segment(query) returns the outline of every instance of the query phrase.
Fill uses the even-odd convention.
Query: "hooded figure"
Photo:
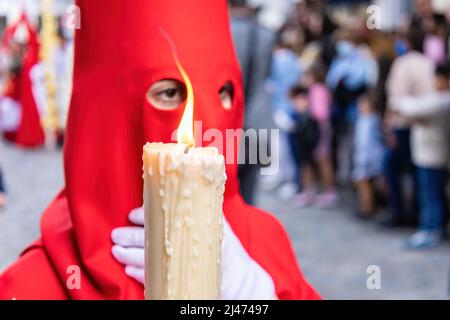
[[[25,50],[22,58],[20,62],[20,71],[11,77],[11,84],[5,95],[5,96],[14,100],[19,104],[21,111],[19,120],[15,131],[6,133],[5,137],[19,145],[25,147],[37,147],[43,145],[45,139],[43,129],[40,122],[40,116],[38,106],[33,91],[33,85],[31,76],[32,70],[38,63],[39,59],[39,45],[36,32],[32,27],[24,13],[22,13],[20,19],[6,30],[3,39],[3,45],[8,47],[12,41],[18,41],[21,45],[25,45]]]
[[[173,110],[161,110],[150,104],[146,98],[146,92],[156,81],[173,78],[183,84],[183,79],[177,68],[170,46],[161,31],[170,36],[176,47],[178,57],[191,80],[195,97],[194,120],[203,122],[202,131],[213,127],[225,135],[225,129],[241,129],[243,110],[242,78],[231,40],[226,0],[178,0],[162,1],[134,0],[132,4],[122,0],[78,0],[82,28],[76,31],[74,80],[64,156],[65,174],[65,188],[44,213],[41,224],[41,238],[28,248],[22,255],[0,278],[0,298],[85,299],[143,299],[143,285],[125,275],[122,265],[115,260],[111,253],[111,231],[115,228],[128,225],[128,214],[132,209],[142,206],[142,148],[145,142],[170,142],[173,130],[177,128],[184,110],[184,104]],[[245,204],[238,192],[236,151],[231,159],[227,158],[227,179],[223,210],[229,224],[247,252],[272,278],[278,299],[315,299],[319,296],[304,279],[299,269],[288,237],[279,222],[269,214]],[[223,108],[218,92],[227,82],[234,88],[233,101],[230,108]],[[235,141],[235,152],[239,143]]]

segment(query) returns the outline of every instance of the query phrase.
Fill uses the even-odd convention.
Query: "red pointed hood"
[[[160,1],[134,0],[132,5],[126,1],[79,0],[78,4],[81,12],[81,28],[76,35],[73,95],[68,122],[67,142],[65,148],[65,170],[67,197],[80,254],[91,271],[99,274],[106,273],[104,266],[112,263],[112,257],[107,253],[110,246],[110,233],[113,228],[127,224],[127,216],[131,209],[142,206],[142,147],[147,142],[170,142],[172,133],[178,127],[185,105],[173,111],[162,111],[155,108],[146,101],[146,92],[155,81],[171,78],[183,80],[177,68],[169,43],[160,30],[164,30],[175,43],[179,60],[188,74],[192,83],[195,98],[194,119],[203,121],[203,129],[216,128],[222,131],[241,127],[243,103],[241,88],[241,76],[231,40],[225,1]],[[219,99],[219,90],[226,81],[231,81],[236,89],[234,105],[230,111],[223,109]],[[228,180],[226,194],[230,195],[237,192],[236,165],[230,165],[227,169]],[[102,255],[98,254],[98,248],[106,248]],[[124,272],[118,264],[117,271]],[[108,273],[100,276],[107,278]]]
[[[69,187],[79,181],[85,182],[86,177],[92,178],[92,169],[103,179],[111,179],[114,185],[108,197],[119,192],[123,198],[141,198],[141,173],[135,163],[141,163],[142,145],[148,141],[169,142],[173,131],[178,127],[185,105],[173,111],[162,111],[155,108],[146,101],[146,92],[155,81],[169,78],[182,79],[167,39],[161,33],[161,29],[170,36],[176,46],[179,59],[189,76],[193,86],[195,99],[194,120],[202,120],[203,129],[216,128],[225,134],[225,130],[241,128],[243,104],[241,85],[241,75],[232,44],[225,1],[156,1],[140,0],[130,3],[122,1],[79,1],[81,12],[81,27],[76,36],[75,68],[73,98],[69,116],[67,144],[65,158],[67,183]],[[224,110],[219,99],[219,90],[227,81],[231,81],[235,88],[234,104],[231,110]],[[229,183],[226,193],[236,192],[236,165],[230,165],[227,169]],[[123,181],[132,184],[131,188],[117,189],[117,184],[121,185]],[[108,162],[91,155],[107,155]],[[90,197],[95,196],[86,189],[85,193]],[[86,168],[86,176],[80,170]],[[131,164],[135,170],[129,170]]]
[[[225,130],[241,128],[243,109],[243,100],[241,75],[232,44],[225,0],[132,0],[78,0],[82,28],[76,32],[73,95],[69,114],[64,158],[66,187],[45,213],[42,222],[42,243],[37,243],[44,251],[51,267],[34,264],[38,274],[55,274],[60,283],[65,284],[71,267],[78,266],[82,273],[80,290],[68,290],[62,285],[63,293],[71,298],[92,299],[100,298],[123,299],[143,298],[143,287],[125,274],[122,265],[115,261],[110,252],[112,246],[110,235],[113,228],[127,225],[130,210],[142,205],[142,147],[146,141],[170,142],[172,131],[178,127],[185,106],[173,111],[159,111],[146,101],[146,92],[155,81],[172,78],[182,81],[169,45],[159,30],[163,28],[176,45],[178,56],[192,83],[195,96],[194,119],[203,121],[203,130],[214,128],[226,135]],[[298,268],[289,242],[283,229],[273,217],[245,205],[237,191],[236,165],[227,165],[228,179],[225,192],[224,211],[231,226],[249,253],[273,278],[279,299],[316,298],[316,294],[304,280]],[[221,106],[218,91],[229,80],[234,86],[234,103],[229,111]],[[24,258],[7,274],[17,278],[20,273],[17,269],[28,270]],[[61,287],[50,289],[47,285],[46,295],[61,297]],[[41,283],[54,283],[54,277],[42,276]],[[228,162],[236,155],[226,156]],[[15,292],[12,287],[3,292]],[[35,288],[39,286],[34,279]]]

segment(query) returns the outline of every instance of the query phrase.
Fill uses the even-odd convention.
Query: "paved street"
[[[450,247],[448,243],[438,249],[425,252],[410,252],[403,249],[404,240],[414,230],[385,231],[370,223],[355,221],[351,215],[350,204],[343,204],[341,209],[330,211],[321,211],[316,209],[294,210],[285,202],[279,200],[272,194],[260,193],[258,198],[261,206],[275,213],[287,228],[303,270],[309,280],[325,298],[332,299],[420,299],[446,299],[447,295],[450,260]],[[42,150],[33,152],[20,150],[0,144],[0,164],[6,176],[10,203],[6,209],[0,212],[0,271],[15,259],[23,247],[39,235],[39,216],[63,184],[62,171],[62,158],[59,152]],[[366,270],[369,265],[378,265],[381,269],[381,290],[368,290],[366,286],[367,275]]]
[[[39,227],[40,215],[63,185],[62,164],[62,158],[59,152],[43,150],[37,151],[27,151],[10,147],[0,143],[0,166],[2,170],[8,191],[8,205],[6,209],[0,210],[0,271],[13,261],[24,247],[39,236]]]

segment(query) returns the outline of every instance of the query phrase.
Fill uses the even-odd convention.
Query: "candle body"
[[[187,146],[182,144],[147,143],[144,149],[144,175],[145,247],[145,299],[157,300],[162,299],[219,299],[221,282],[221,251],[223,232],[222,211],[224,184],[226,179],[224,159],[215,148],[191,148],[186,152]]]

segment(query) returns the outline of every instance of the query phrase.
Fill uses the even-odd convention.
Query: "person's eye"
[[[233,86],[231,82],[227,82],[220,88],[219,93],[220,98],[223,108],[227,110],[231,109],[233,103],[233,99],[234,93]]]
[[[147,93],[147,101],[155,107],[159,109],[166,110],[171,110],[176,108],[182,104],[186,98],[187,95],[185,85],[179,81],[175,80],[162,80],[157,82],[151,86]]]

